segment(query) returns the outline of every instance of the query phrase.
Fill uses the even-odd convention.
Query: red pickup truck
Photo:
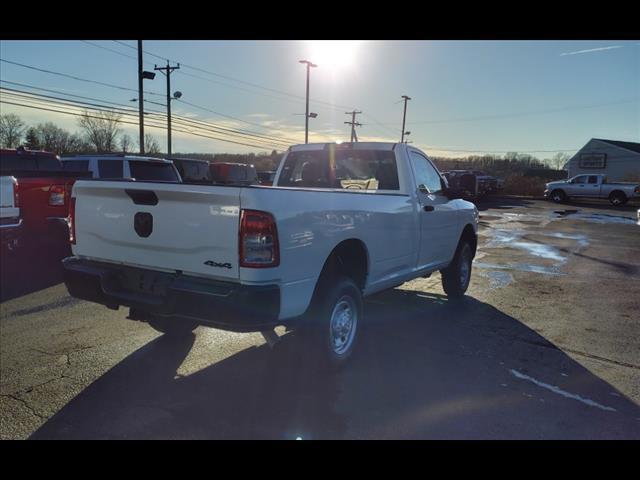
[[[72,186],[76,179],[90,176],[85,172],[75,172],[65,171],[58,156],[49,152],[19,149],[0,149],[0,177],[13,177],[14,199],[14,207],[18,208],[20,217],[19,226],[20,230],[18,235],[13,232],[12,237],[18,237],[20,243],[31,243],[66,244],[68,236],[67,220]]]

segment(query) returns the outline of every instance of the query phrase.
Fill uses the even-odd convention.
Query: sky
[[[183,93],[180,100],[171,101],[174,117],[187,117],[226,129],[214,134],[210,129],[204,134],[249,145],[210,139],[177,130],[180,124],[174,121],[173,152],[238,153],[283,150],[283,144],[304,143],[306,67],[298,61],[304,58],[318,64],[310,73],[310,111],[319,115],[309,120],[309,142],[350,140],[349,110],[359,109],[357,133],[361,141],[400,141],[403,111],[402,94],[412,98],[407,104],[406,129],[409,141],[432,156],[464,156],[470,154],[520,152],[548,159],[560,150],[572,155],[592,137],[640,142],[640,41],[143,41],[145,70],[179,61],[182,67],[171,75],[171,90]],[[137,77],[136,40],[0,41],[0,78],[2,87],[95,103],[114,102],[122,108],[137,109]],[[1,113],[18,113],[28,125],[50,120],[71,131],[79,130],[76,116],[1,103]],[[146,109],[165,112],[166,78],[158,71],[154,80],[144,80],[144,89],[158,95],[145,94],[145,99],[162,104],[145,103]],[[131,89],[125,90],[26,68],[10,62]],[[166,129],[149,127],[145,129],[166,149]],[[125,131],[137,139],[137,116],[125,116],[136,125],[122,125]],[[3,89],[0,100],[20,103]],[[96,100],[84,100],[62,94],[85,96]],[[204,133],[183,124],[181,129]],[[38,104],[55,110],[61,106]],[[238,130],[252,133],[238,136]]]

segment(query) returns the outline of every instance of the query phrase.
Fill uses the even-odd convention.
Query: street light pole
[[[176,66],[171,67],[169,62],[167,59],[167,67],[158,67],[154,65],[154,70],[159,71],[165,75],[167,80],[167,93],[166,91],[167,99],[167,138],[168,147],[167,149],[168,155],[170,158],[172,154],[171,131],[171,99],[172,101],[170,90],[170,76],[173,71],[180,68],[179,62]]]
[[[305,144],[309,143],[308,142],[308,133],[309,111],[309,95],[310,73],[310,68],[318,66],[309,61],[305,60],[300,60],[299,63],[306,64],[306,101],[305,124]]]
[[[403,117],[402,130],[401,143],[403,143],[404,142],[405,128],[406,112],[407,108],[407,101],[412,99],[404,94],[402,97],[404,100],[404,112]]]
[[[143,94],[143,57],[142,40],[138,40],[138,86],[139,90],[138,94],[139,108],[139,146],[140,154],[145,154],[144,141],[144,128],[143,107],[144,103]]]

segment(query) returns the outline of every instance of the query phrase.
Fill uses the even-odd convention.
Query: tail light
[[[50,189],[49,202],[49,206],[63,206],[65,203],[65,198],[66,190],[64,185],[53,185]]]
[[[14,176],[13,180],[14,186],[13,192],[14,190],[14,207],[19,207],[19,185],[18,181],[17,181]]]
[[[70,243],[74,245],[76,244],[75,215],[76,197],[70,197],[69,214],[68,220],[69,230],[69,237]]]
[[[239,254],[241,267],[260,268],[275,267],[279,265],[279,248],[276,224],[273,216],[269,213],[260,211],[243,209],[241,213],[239,237]]]

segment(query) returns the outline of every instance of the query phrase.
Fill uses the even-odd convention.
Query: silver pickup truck
[[[623,205],[631,199],[636,199],[640,198],[640,184],[635,183],[607,183],[606,175],[598,174],[593,175],[579,175],[566,180],[547,183],[545,186],[544,196],[552,200],[557,203],[561,203],[573,198],[605,198],[609,200],[612,205],[617,206]]]

